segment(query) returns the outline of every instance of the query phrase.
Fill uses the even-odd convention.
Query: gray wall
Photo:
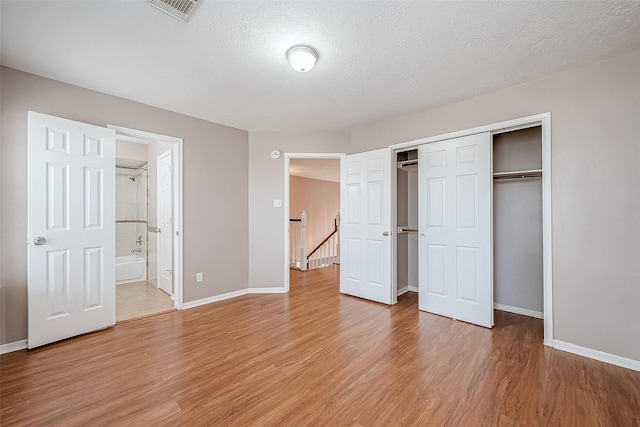
[[[542,178],[494,180],[493,191],[494,302],[508,306],[542,312],[543,308],[542,185]],[[542,168],[542,140],[541,127],[533,128],[495,135],[493,139],[493,172],[499,172],[538,169]]]
[[[184,138],[184,301],[190,301],[246,288],[248,248],[247,220],[248,136],[247,132],[44,78],[3,67],[1,71],[2,169],[1,173],[2,237],[1,305],[3,329],[0,343],[13,342],[27,338],[27,248],[25,244],[27,233],[27,112],[31,110],[101,126],[112,124],[177,137]],[[204,272],[204,282],[195,285],[195,276],[198,271]]]
[[[291,133],[269,132],[250,132],[249,137],[249,234],[250,238],[249,255],[249,287],[257,288],[272,287],[282,287],[284,283],[284,221],[283,217],[284,199],[284,153],[339,153],[346,151],[349,141],[349,134],[340,132],[330,133]],[[283,154],[279,159],[273,160],[270,156],[271,150],[281,150]],[[273,208],[273,199],[283,199],[283,208]]]
[[[640,51],[631,54],[512,88],[491,93],[410,116],[375,123],[352,129],[351,152],[365,151],[398,143],[545,112],[552,112],[552,202],[554,329],[555,339],[640,361],[640,229],[637,225],[640,208]]]

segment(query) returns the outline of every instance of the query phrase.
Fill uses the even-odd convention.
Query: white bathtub
[[[126,256],[122,256],[116,257],[116,284],[120,284],[146,280],[146,261],[137,255],[130,255]]]

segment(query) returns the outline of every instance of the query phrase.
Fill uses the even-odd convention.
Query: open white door
[[[390,164],[391,156],[389,148],[346,156],[341,159],[341,212],[340,243],[341,251],[340,288],[341,292],[347,294],[387,304],[392,304],[391,274]]]
[[[419,146],[419,309],[487,327],[493,327],[493,293],[491,263],[491,193],[492,187],[491,164],[491,133],[484,133],[442,141]]]
[[[172,193],[171,151],[170,150],[157,157],[157,214],[159,230],[158,235],[158,287],[169,295],[173,295],[173,288],[172,284],[173,270],[172,262],[173,246]]]
[[[115,325],[115,131],[104,128],[37,113],[29,112],[28,125],[29,182],[28,189],[28,347],[32,348],[81,334]]]

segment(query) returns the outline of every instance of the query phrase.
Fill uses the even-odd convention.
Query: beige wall
[[[306,211],[308,220],[307,223],[307,237],[306,241],[307,253],[309,253],[331,233],[335,230],[334,223],[336,215],[340,208],[340,183],[295,176],[290,176],[290,218],[300,218],[301,212]]]
[[[552,112],[552,148],[553,282],[555,339],[640,361],[640,229],[637,225],[640,209],[640,53],[635,53],[527,84],[488,94],[407,117],[377,123],[353,129],[351,151],[356,152],[545,112]]]
[[[254,288],[275,287],[282,287],[284,283],[284,215],[283,208],[273,208],[273,199],[282,199],[284,204],[284,153],[343,153],[348,149],[349,134],[342,132],[292,133],[270,132],[250,132],[249,137],[249,233],[250,237],[249,254],[249,286]],[[278,160],[271,159],[270,152],[276,149],[281,150],[283,154]]]
[[[184,146],[184,301],[191,301],[246,288],[248,248],[247,222],[248,136],[247,132],[51,80],[3,67],[1,71],[2,167],[1,175],[2,187],[2,270],[1,307],[4,329],[0,343],[13,342],[27,338],[27,248],[24,241],[27,236],[27,112],[31,110],[101,126],[111,124],[183,138]],[[200,271],[204,273],[204,282],[195,284],[195,275]]]

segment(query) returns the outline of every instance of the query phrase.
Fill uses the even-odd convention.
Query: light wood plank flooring
[[[390,307],[338,294],[338,266],[304,273],[294,271],[290,294],[248,295],[188,310],[173,312],[119,324],[113,328],[34,350],[13,352],[0,357],[0,423],[4,426],[56,425],[63,426],[399,426],[640,426],[640,373],[543,347],[541,320],[496,311],[496,328],[490,330],[418,311],[416,293],[403,294],[397,305]]]
[[[169,295],[147,281],[136,282],[116,285],[116,320],[119,322],[165,311],[174,309],[174,302]]]

